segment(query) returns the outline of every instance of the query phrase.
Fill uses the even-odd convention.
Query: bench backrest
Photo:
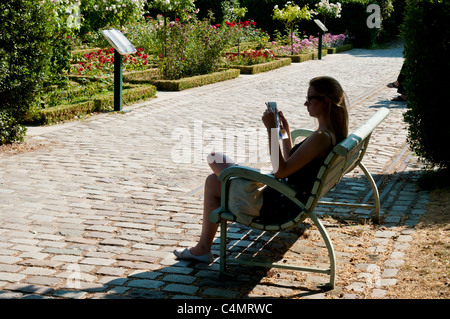
[[[312,210],[317,204],[321,197],[325,196],[332,188],[334,188],[344,175],[354,169],[363,158],[367,148],[372,132],[386,117],[389,113],[388,108],[382,108],[345,139],[335,146],[325,160],[318,174],[306,206]]]

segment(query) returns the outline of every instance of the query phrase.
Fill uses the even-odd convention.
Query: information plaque
[[[102,32],[105,37],[113,48],[121,55],[125,55],[132,54],[136,53],[137,51],[133,45],[121,32],[121,31],[114,29],[110,29],[112,30],[105,30]]]

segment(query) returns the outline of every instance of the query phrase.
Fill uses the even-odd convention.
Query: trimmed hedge
[[[327,48],[327,53],[330,54],[335,54],[340,53],[345,51],[349,51],[353,49],[353,45],[351,44],[345,44],[339,47]]]
[[[30,124],[34,124],[43,125],[66,121],[92,113],[97,112],[106,112],[114,110],[114,92],[97,95],[86,101],[69,105],[61,105],[40,110],[27,119],[26,122]],[[142,85],[138,86],[130,86],[130,88],[125,88],[122,93],[123,104],[131,103],[130,104],[140,100],[144,100],[153,97],[156,93],[156,87],[152,85]]]
[[[150,68],[145,70],[139,71],[131,71],[122,73],[122,78],[124,82],[137,83],[143,82],[147,82],[151,80],[156,79],[160,76],[161,71],[157,68]],[[104,79],[113,79],[115,75],[111,75],[101,76],[94,76],[74,75],[70,75],[68,79],[82,83],[85,79],[91,81],[100,81]]]
[[[122,76],[123,76],[123,81],[129,82],[132,83],[138,83],[153,80],[159,78],[161,74],[161,72],[159,68],[152,68],[147,70],[128,72],[124,72]]]
[[[209,74],[190,77],[177,80],[152,80],[148,82],[156,86],[158,90],[165,91],[180,91],[191,88],[205,85],[228,80],[233,79],[239,76],[240,72],[238,69],[230,69],[222,71],[216,72]]]
[[[405,121],[408,125],[408,141],[412,150],[425,162],[431,167],[450,168],[450,149],[447,143],[447,139],[450,134],[450,128],[449,124],[450,112],[448,97],[450,66],[450,29],[448,25],[450,18],[450,2],[434,0],[408,0],[406,8],[406,17],[402,27],[404,42],[404,54],[405,60],[404,65],[405,85],[408,109],[404,116]]]
[[[239,69],[241,74],[255,74],[270,71],[281,67],[286,66],[291,64],[291,59],[289,58],[278,58],[276,60],[264,63],[253,65],[231,65],[230,67],[232,68]]]
[[[298,63],[316,59],[318,58],[318,52],[310,52],[312,53],[308,53],[293,55],[277,55],[277,57],[282,58],[289,58],[293,61],[291,62],[296,62]],[[323,49],[322,52],[322,57],[327,55],[328,52],[327,49]]]

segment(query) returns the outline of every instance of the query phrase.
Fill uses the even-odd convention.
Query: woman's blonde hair
[[[324,114],[327,114],[326,119],[336,138],[336,142],[338,143],[347,137],[348,133],[348,113],[347,108],[348,100],[346,95],[339,82],[334,78],[327,76],[314,77],[310,82],[310,86],[312,86],[318,94],[326,99],[325,101],[328,108]]]

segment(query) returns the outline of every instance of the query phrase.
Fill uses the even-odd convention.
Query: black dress
[[[255,221],[263,224],[282,223],[292,219],[300,213],[301,208],[288,198],[272,188],[268,187],[263,192],[263,205],[260,211],[260,216],[254,219]],[[327,151],[321,158],[316,158],[300,169],[287,177],[283,179],[297,191],[296,198],[303,202],[307,200],[310,195],[313,186],[317,175],[328,153]],[[305,140],[291,148],[290,157],[300,146]],[[329,151],[333,146],[331,142]],[[330,136],[331,140],[331,134],[327,132]]]

